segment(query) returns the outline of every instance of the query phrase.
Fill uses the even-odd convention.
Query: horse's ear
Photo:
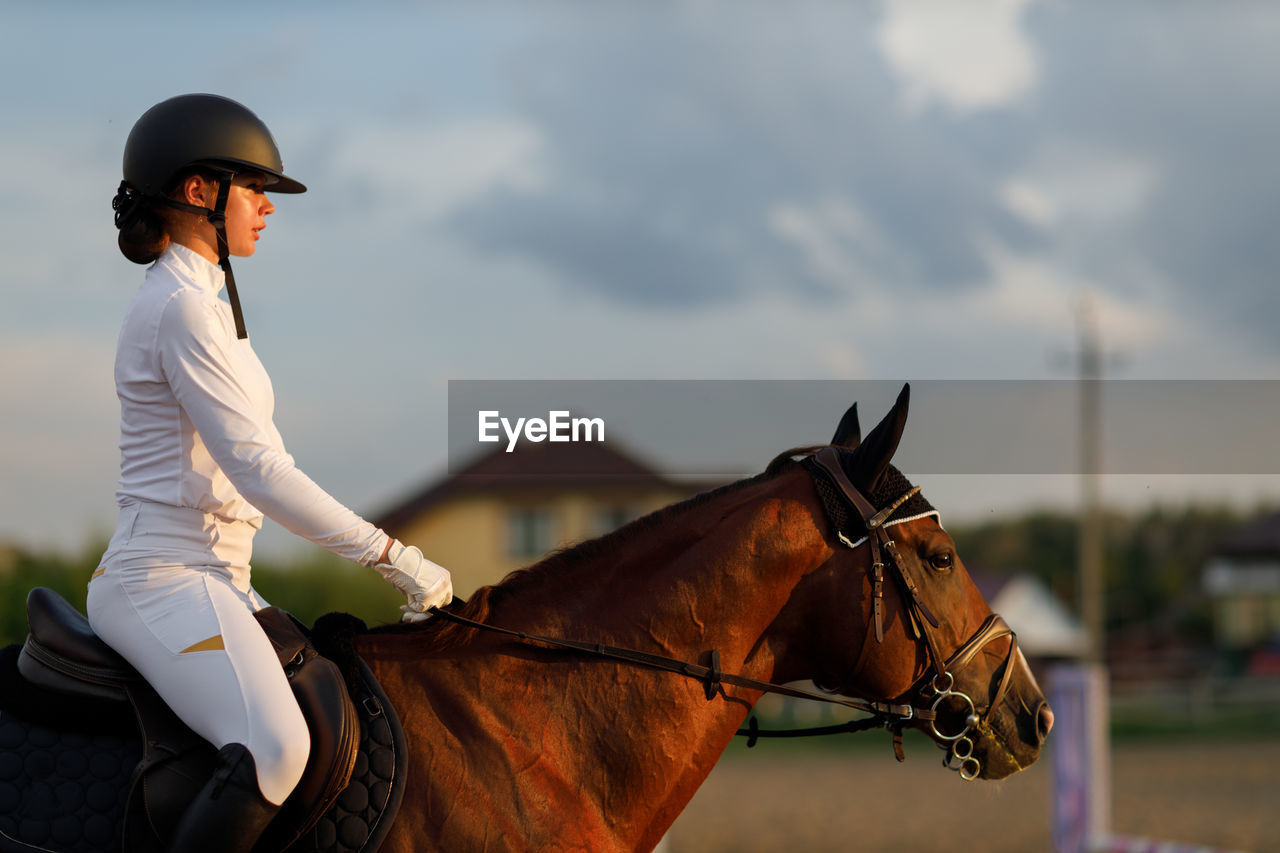
[[[832,445],[852,449],[857,447],[861,442],[861,431],[856,402],[846,411],[840,422],[830,443]]]
[[[877,482],[888,467],[900,441],[907,420],[910,385],[905,383],[893,407],[858,447],[850,461],[849,477],[864,494],[873,491]]]

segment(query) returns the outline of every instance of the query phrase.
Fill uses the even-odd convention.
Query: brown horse
[[[833,485],[792,453],[779,457],[765,473],[655,513],[602,538],[562,552],[476,593],[458,614],[527,633],[588,640],[688,661],[701,661],[718,649],[722,669],[764,682],[816,681],[843,694],[914,709],[893,719],[923,729],[953,753],[970,775],[999,779],[1035,762],[1053,717],[1010,633],[997,621],[956,555],[954,543],[919,496],[878,522],[850,506],[849,523],[831,520]],[[691,798],[762,692],[724,684],[714,698],[695,680],[434,620],[423,626],[378,628],[357,637],[357,648],[397,705],[411,748],[406,797],[384,850],[644,850],[653,848]],[[910,487],[889,463],[906,420],[906,389],[891,413],[860,443],[853,408],[837,430],[838,464],[856,490],[881,508]]]

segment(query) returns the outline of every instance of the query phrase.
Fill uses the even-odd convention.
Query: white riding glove
[[[375,568],[388,582],[404,593],[408,600],[408,604],[400,606],[403,612],[402,621],[417,622],[431,618],[427,612],[431,607],[447,605],[453,598],[450,573],[443,567],[425,558],[417,547],[404,545],[397,540],[392,542],[388,555],[390,562],[377,564]]]

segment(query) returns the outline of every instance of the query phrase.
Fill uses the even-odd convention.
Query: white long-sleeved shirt
[[[217,297],[225,282],[222,270],[188,248],[174,244],[147,271],[146,278],[124,320],[117,348],[115,379],[121,407],[121,479],[116,502],[122,506],[138,500],[198,509],[225,519],[259,523],[264,514],[294,533],[363,565],[374,565],[388,542],[386,534],[338,502],[297,468],[273,422],[274,394],[269,377],[247,340],[237,340],[229,306]]]

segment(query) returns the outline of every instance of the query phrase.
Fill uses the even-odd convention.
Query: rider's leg
[[[131,662],[188,726],[219,748],[240,744],[249,758],[221,755],[232,764],[221,768],[228,781],[219,788],[216,779],[194,803],[183,823],[190,830],[220,821],[231,807],[242,811],[246,821],[280,805],[300,779],[310,750],[308,729],[273,649],[252,613],[254,596],[238,590],[219,569],[161,566],[121,568],[109,565],[90,585],[88,608],[92,625],[101,637]],[[241,847],[207,847],[203,850],[237,850]],[[257,781],[252,787],[241,784],[247,777]],[[237,843],[245,840],[246,832],[239,833]],[[227,800],[227,791],[240,791]]]
[[[260,792],[253,756],[242,744],[232,743],[223,747],[219,752],[214,774],[185,812],[170,843],[170,850],[183,853],[249,853],[257,840],[279,810],[279,806],[268,802]]]

